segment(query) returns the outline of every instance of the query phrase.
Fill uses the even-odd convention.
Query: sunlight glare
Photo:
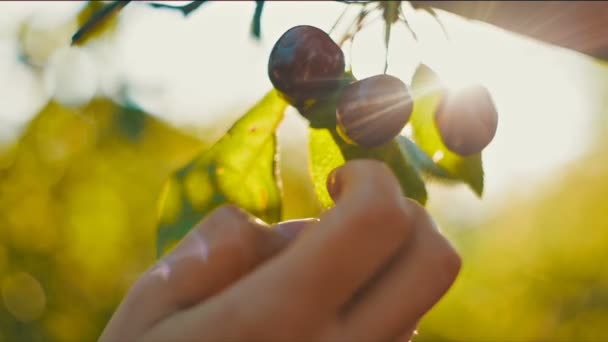
[[[446,203],[458,203],[451,214],[470,219],[470,215],[462,209],[462,205],[477,206],[492,206],[508,199],[504,194],[505,190],[518,192],[533,193],[535,188],[530,186],[546,179],[547,175],[579,157],[585,151],[593,136],[595,118],[601,111],[601,97],[606,88],[606,84],[598,81],[602,73],[596,62],[575,52],[559,48],[517,35],[483,23],[469,21],[448,13],[440,12],[440,19],[448,30],[449,38],[445,36],[437,22],[427,13],[418,13],[410,18],[410,22],[418,34],[421,61],[437,72],[444,85],[453,91],[472,84],[481,84],[489,90],[499,114],[498,129],[495,138],[483,152],[485,179],[484,200],[480,201],[461,187],[432,187],[431,206],[447,208]]]

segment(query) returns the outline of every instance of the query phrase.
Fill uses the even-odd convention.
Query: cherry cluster
[[[310,104],[330,98],[339,92],[335,112],[336,130],[346,142],[369,148],[386,144],[399,134],[410,118],[413,108],[413,101],[407,86],[399,78],[386,74],[382,74],[351,82],[344,86],[345,74],[345,58],[342,50],[327,33],[313,26],[302,25],[291,28],[280,37],[274,46],[269,57],[268,74],[273,85],[289,103],[298,109],[306,117],[306,109]],[[497,124],[497,114],[489,92],[483,86],[474,86],[458,92],[448,92],[444,94],[435,114],[435,122],[445,145],[451,150],[461,155],[469,155],[479,152],[488,145],[495,135]]]

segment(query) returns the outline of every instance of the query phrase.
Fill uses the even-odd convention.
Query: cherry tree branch
[[[104,23],[108,18],[122,9],[129,4],[131,0],[122,1],[118,0],[111,3],[107,5],[98,11],[92,14],[91,16],[80,28],[72,37],[71,41],[71,45],[76,45],[82,42],[88,35],[92,31],[96,28]]]
[[[176,10],[181,11],[184,16],[188,16],[191,13],[196,10],[202,5],[208,2],[210,0],[201,0],[197,1],[192,1],[186,5],[178,6],[156,3],[149,3],[150,6],[156,8],[162,8]]]
[[[608,2],[594,1],[472,1],[408,1],[414,8],[427,11],[437,18],[432,8],[439,9],[459,15],[469,19],[483,21],[510,31],[528,36],[544,42],[571,49],[599,58],[608,58],[608,26],[605,21],[608,16]],[[78,44],[85,40],[89,33],[99,26],[114,14],[132,1],[114,1],[92,15],[86,23],[72,36],[72,45]],[[166,8],[180,11],[186,17],[209,0],[190,1],[182,6],[153,3],[146,4],[155,8]],[[257,20],[252,21],[252,34],[258,37],[259,19],[264,1],[256,1],[257,5],[256,10]],[[349,5],[365,5],[376,1],[344,0],[333,0]]]
[[[434,8],[455,14],[471,20],[477,20],[554,45],[574,50],[598,58],[608,59],[608,2],[604,1],[409,1],[412,6],[417,9]]]

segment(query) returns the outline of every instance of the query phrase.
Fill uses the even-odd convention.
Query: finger
[[[419,323],[419,318],[414,324],[410,326],[401,333],[396,339],[397,342],[411,342],[414,336],[418,334],[417,328]]]
[[[364,340],[384,340],[394,338],[403,334],[404,329],[409,329],[441,298],[453,283],[460,269],[460,258],[451,245],[439,232],[435,227],[430,217],[423,208],[413,201],[408,201],[408,205],[413,208],[412,212],[416,212],[414,223],[415,227],[411,243],[382,274],[344,317],[342,322],[334,333],[346,340],[354,338]]]
[[[213,213],[181,243],[182,247],[161,260],[159,272],[167,265],[172,274],[167,278],[168,285],[172,291],[177,291],[173,297],[173,302],[178,309],[190,306],[199,302],[203,299],[215,294],[285,247],[291,239],[295,238],[299,232],[306,227],[307,220],[299,220],[280,223],[274,227],[270,227],[262,221],[234,206],[224,206]]]
[[[259,331],[259,322],[268,321],[280,322],[282,330],[290,334],[310,333],[315,326],[335,315],[340,308],[367,279],[398,250],[408,237],[408,213],[404,209],[403,200],[398,183],[389,169],[380,162],[363,160],[348,162],[335,173],[341,185],[336,207],[324,214],[318,223],[313,225],[277,258],[272,259],[231,289],[202,307],[195,308],[185,320],[189,320],[192,333],[208,331],[210,327],[222,326],[234,312],[232,308],[239,307],[238,316],[242,322],[256,322],[255,326],[245,327],[240,325],[240,331]],[[220,318],[216,320],[204,320],[203,316]],[[268,313],[273,317],[260,317]],[[247,306],[238,305],[246,302]]]
[[[407,332],[402,334],[395,339],[396,342],[412,342],[412,339],[418,334],[416,329],[408,329]]]
[[[298,219],[286,221],[276,224],[273,228],[273,230],[285,238],[289,241],[293,240],[305,230],[313,223],[320,221],[315,218],[307,218],[305,219]]]
[[[336,200],[336,206],[324,214],[318,223],[313,224],[278,257],[270,260],[220,295],[210,299],[202,305],[198,305],[173,316],[154,328],[154,337],[168,338],[176,327],[187,336],[197,336],[203,334],[209,339],[242,340],[250,336],[259,336],[268,330],[268,324],[272,324],[272,336],[262,335],[266,340],[285,339],[295,336],[305,339],[317,333],[323,324],[333,319],[340,308],[365,281],[398,250],[408,237],[408,213],[404,211],[403,198],[397,181],[390,170],[382,162],[364,160],[350,161],[334,173],[340,187],[339,191],[331,190]],[[236,321],[240,329],[233,329]]]
[[[370,160],[358,160],[349,162],[335,171],[330,178],[328,188],[337,205],[323,215],[319,223],[297,242],[292,247],[282,258],[275,263],[277,276],[280,280],[285,295],[297,293],[303,305],[313,311],[323,307],[329,312],[335,312],[392,256],[407,239],[409,233],[408,214],[403,205],[404,199],[398,182],[390,170],[384,163]]]
[[[256,265],[282,249],[293,236],[277,234],[261,221],[233,206],[225,206],[215,210],[183,239],[174,249],[138,280],[129,293],[108,328],[113,328],[113,322],[128,322],[128,331],[140,331],[173,312],[201,301],[217,293],[246,273]],[[282,229],[295,229],[290,227],[303,225],[299,222],[285,223]],[[125,330],[116,328],[108,330]],[[137,322],[132,318],[137,317]]]

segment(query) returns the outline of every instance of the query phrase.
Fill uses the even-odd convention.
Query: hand
[[[271,227],[232,206],[223,207],[214,211],[173,250],[135,283],[101,336],[102,341],[144,340],[151,341],[357,341],[409,339],[419,319],[443,296],[455,279],[460,268],[460,259],[450,244],[438,231],[424,208],[403,196],[396,178],[385,165],[376,161],[359,160],[348,162],[328,178],[328,190],[337,204],[318,220],[288,222]]]

